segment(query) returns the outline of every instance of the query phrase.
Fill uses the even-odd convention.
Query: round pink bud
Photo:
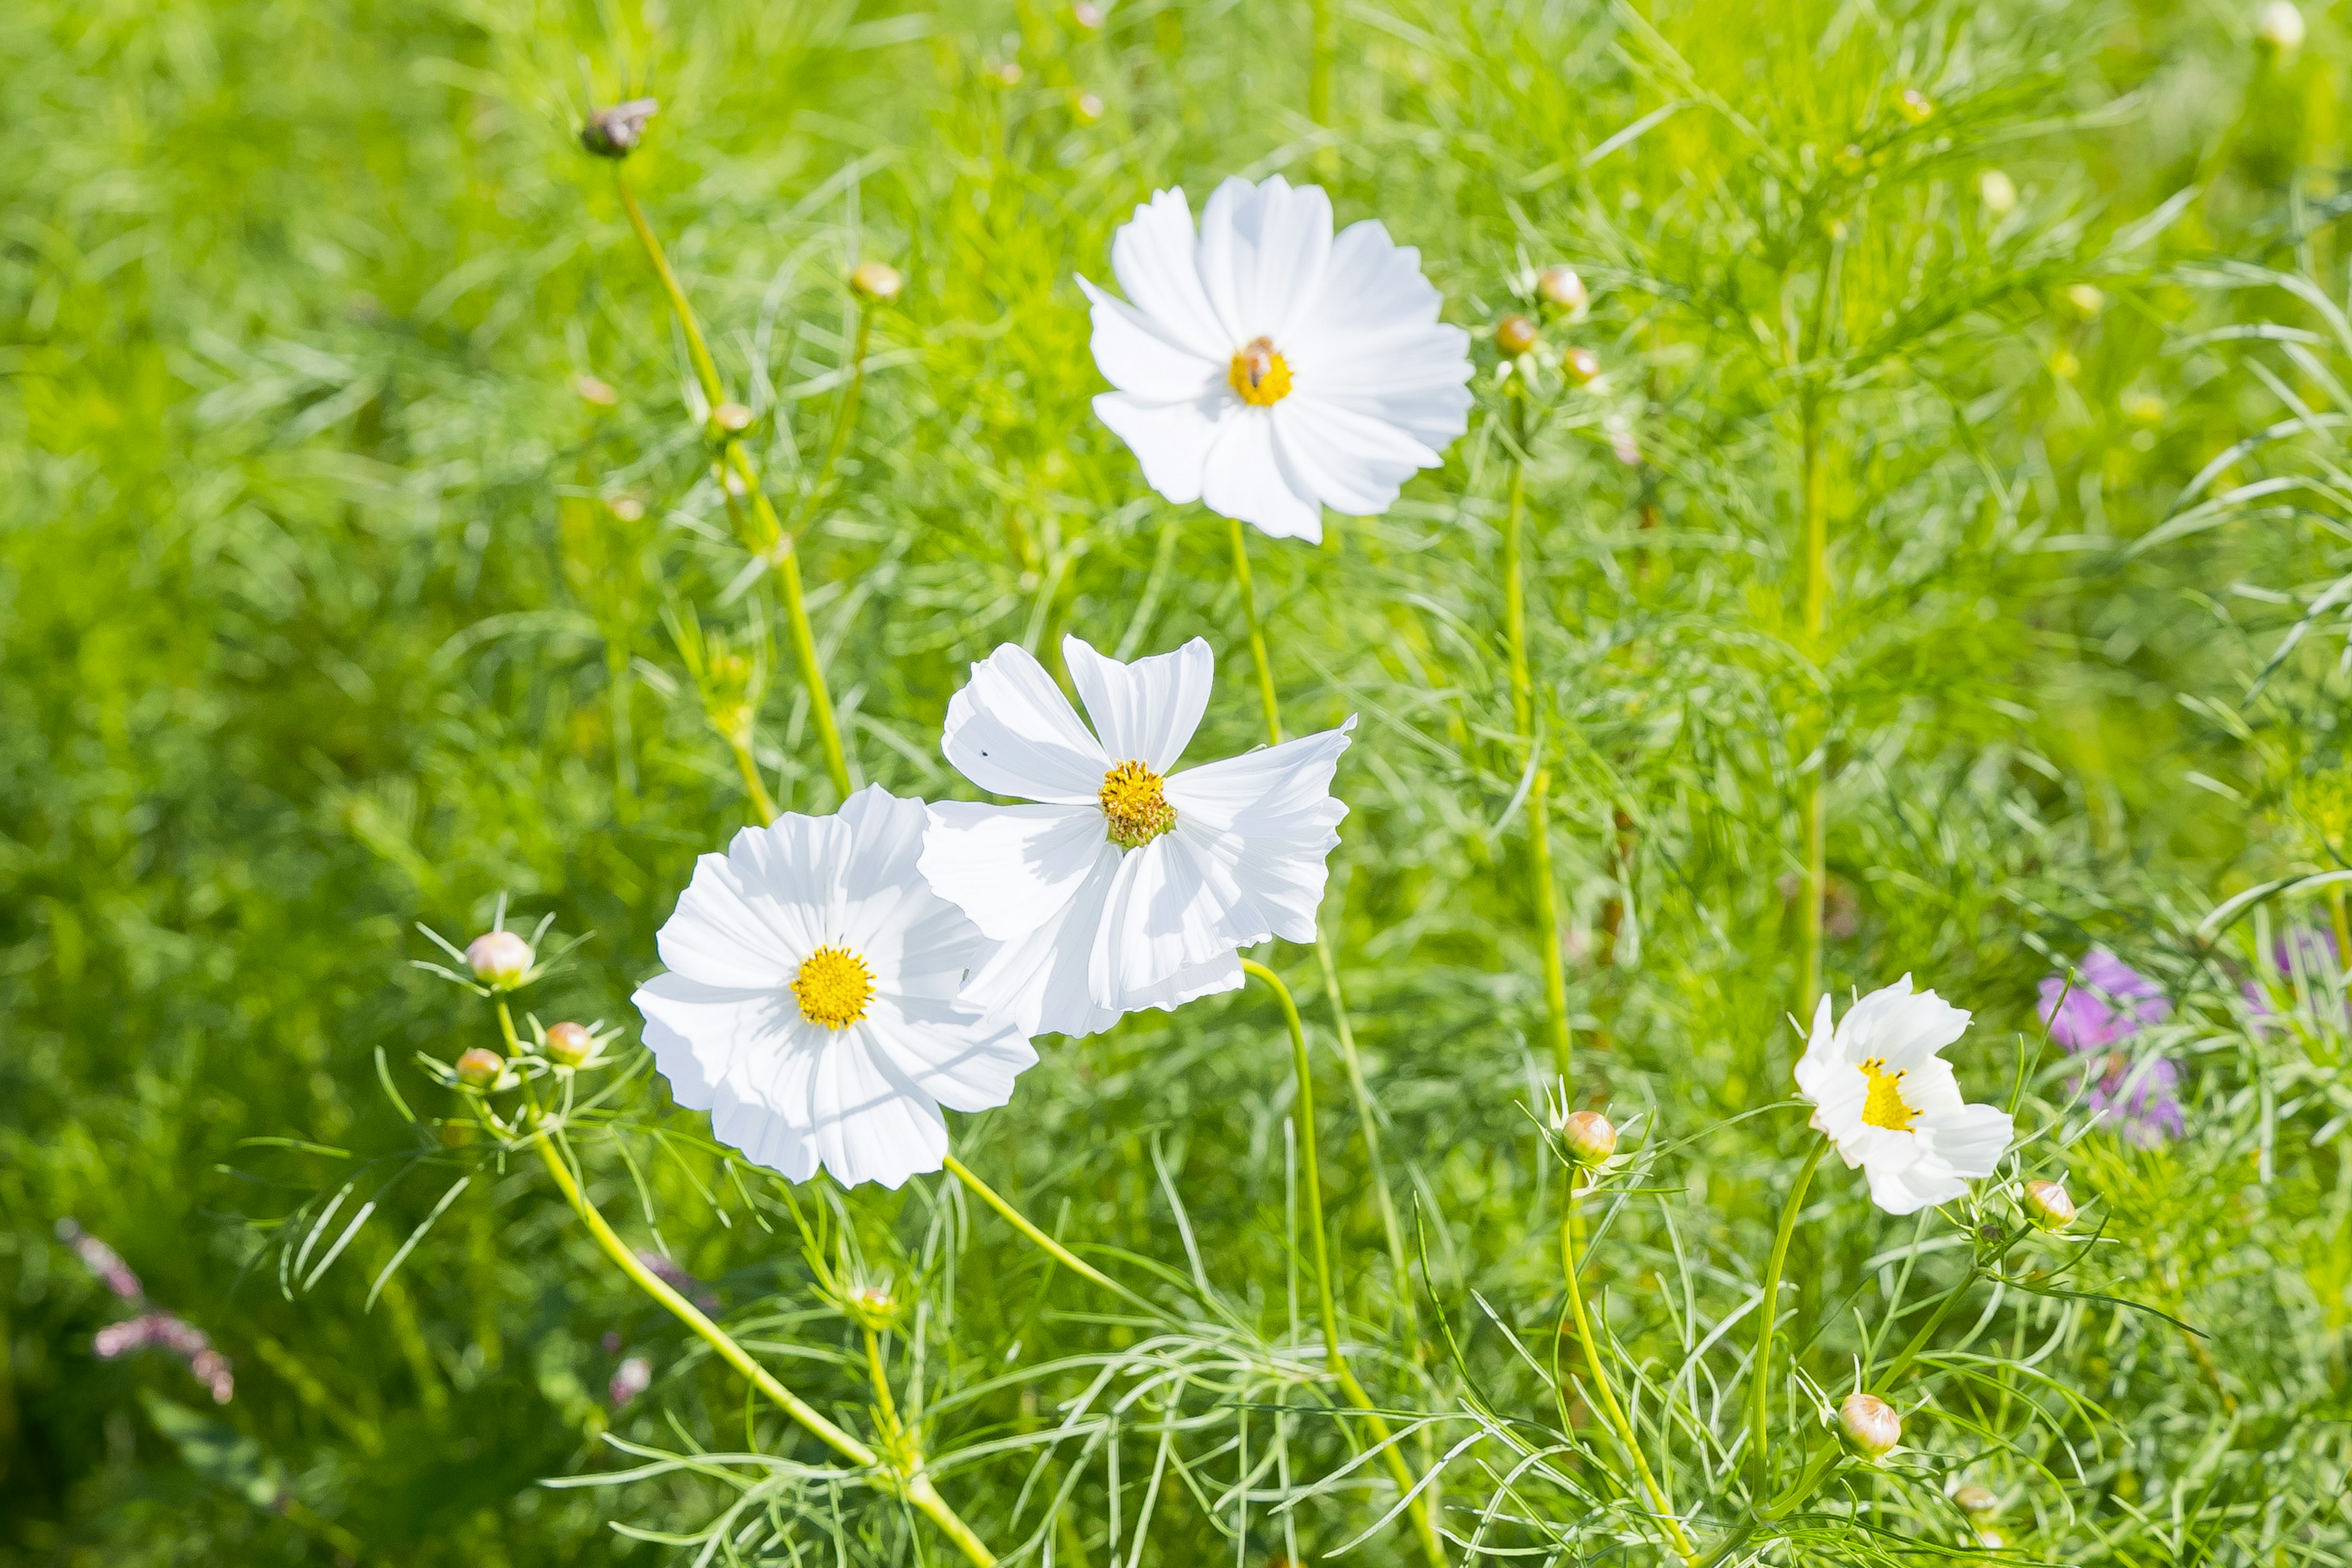
[[[616,390],[608,383],[592,374],[583,374],[574,378],[574,388],[583,400],[597,407],[609,408],[616,406],[619,399]]]
[[[1998,1514],[2000,1505],[1999,1498],[1990,1489],[1979,1484],[1971,1483],[1961,1487],[1953,1495],[1954,1503],[1970,1517],[1980,1520]]]
[[[1538,341],[1538,328],[1536,322],[1525,315],[1514,314],[1504,318],[1496,328],[1495,340],[1499,352],[1507,357],[1516,358],[1526,353],[1535,346]]]
[[[1589,296],[1585,286],[1576,271],[1565,266],[1555,266],[1539,272],[1537,280],[1537,289],[1545,301],[1570,313],[1580,311],[1587,306]]]
[[[2076,1206],[2063,1187],[2058,1183],[2043,1180],[2033,1180],[2024,1183],[2022,1190],[2023,1205],[2032,1220],[2039,1228],[2054,1232],[2063,1230],[2072,1224],[2076,1215]]]
[[[730,401],[719,404],[711,413],[712,423],[719,431],[730,435],[740,433],[752,424],[754,417],[752,410],[741,404]]]
[[[1847,1395],[1838,1408],[1839,1424],[1849,1447],[1866,1459],[1878,1460],[1893,1450],[1901,1439],[1901,1422],[1891,1405],[1873,1394],[1858,1392]]]
[[[1591,350],[1580,347],[1570,350],[1563,357],[1563,370],[1570,379],[1580,384],[1589,384],[1600,375],[1601,367],[1599,357]]]
[[[1609,1120],[1598,1111],[1579,1110],[1567,1117],[1564,1129],[1564,1140],[1573,1159],[1581,1166],[1595,1167],[1604,1163],[1613,1156],[1618,1147],[1618,1132]]]
[[[461,1082],[472,1088],[484,1089],[495,1084],[504,1071],[504,1060],[499,1054],[485,1047],[476,1047],[462,1053],[455,1065],[457,1073]]]
[[[866,260],[859,263],[850,275],[850,285],[854,291],[868,301],[882,304],[891,303],[898,298],[903,289],[903,278],[898,270],[886,263],[877,260]]]
[[[534,955],[530,945],[518,934],[501,930],[485,933],[471,941],[466,951],[467,962],[476,976],[495,990],[512,990],[522,984],[533,963]]]
[[[588,1029],[575,1022],[563,1021],[551,1026],[546,1030],[545,1046],[547,1057],[560,1065],[577,1068],[595,1055],[596,1042]]]

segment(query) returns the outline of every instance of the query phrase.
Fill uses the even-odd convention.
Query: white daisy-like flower
[[[1964,1033],[1971,1015],[1942,1001],[1933,991],[1915,994],[1907,973],[1898,982],[1862,997],[1832,1028],[1831,999],[1824,994],[1814,1016],[1809,1045],[1795,1070],[1801,1096],[1816,1107],[1811,1124],[1832,1140],[1848,1168],[1864,1167],[1874,1202],[1891,1214],[1906,1215],[1962,1196],[1969,1181],[1990,1176],[2012,1137],[2011,1117],[1993,1105],[1965,1102],[1950,1066],[1937,1054]]]
[[[1028,1033],[1092,1034],[1141,1006],[1165,1008],[1244,983],[1237,951],[1276,936],[1310,942],[1344,806],[1328,790],[1353,718],[1337,729],[1179,773],[1172,771],[1203,715],[1213,675],[1213,654],[1198,637],[1174,652],[1120,664],[1073,636],[1064,641],[1065,662],[1094,726],[1091,732],[1036,658],[1012,644],[973,666],[971,681],[950,700],[941,748],[949,761],[981,788],[1036,804],[1007,807],[948,802],[932,805],[920,867],[935,891],[962,910],[997,946],[974,970],[962,996]]]
[[[1468,334],[1438,320],[1442,297],[1421,273],[1417,248],[1397,247],[1379,221],[1359,221],[1334,237],[1330,200],[1318,186],[1294,188],[1277,174],[1258,184],[1228,178],[1208,200],[1198,236],[1182,190],[1158,191],[1113,237],[1111,264],[1126,302],[1079,278],[1092,306],[1094,355],[1116,391],[1095,398],[1097,415],[1136,452],[1150,485],[1172,502],[1204,501],[1211,510],[1252,523],[1272,536],[1320,540],[1322,506],[1357,516],[1384,513],[1414,470],[1441,464],[1444,448],[1464,433],[1471,402]]]
[[[1037,1059],[1024,1034],[956,1000],[967,970],[987,944],[970,920],[932,892],[917,868],[926,822],[923,804],[869,786],[826,818],[789,814],[738,834],[726,855],[704,855],[656,943],[669,972],[646,982],[633,999],[646,1019],[645,1037],[680,1105],[711,1111],[714,1135],[796,1182],[824,1167],[845,1185],[872,1181],[895,1189],[909,1175],[940,1169],[948,1146],[942,1108],[972,1112],[1005,1103],[1018,1074]]]

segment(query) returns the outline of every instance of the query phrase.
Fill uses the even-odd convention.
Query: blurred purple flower
[[[653,1379],[649,1363],[644,1357],[631,1356],[622,1362],[613,1374],[608,1385],[609,1401],[615,1409],[624,1407],[646,1390]]]
[[[2338,956],[2333,932],[2322,929],[2293,927],[2273,944],[2272,953],[2274,972],[2291,985],[2298,970],[2316,981],[2339,973]],[[2269,988],[2260,976],[2242,982],[2242,994],[2257,1019],[2274,1017],[2280,1010],[2273,1005]]]
[[[650,1272],[707,1313],[716,1311],[720,1304],[717,1297],[699,1280],[666,1256],[648,1250],[639,1250],[635,1255],[638,1260]]]
[[[137,1317],[104,1326],[93,1337],[93,1350],[100,1359],[113,1360],[142,1349],[160,1348],[184,1359],[197,1380],[205,1384],[215,1404],[227,1404],[235,1394],[230,1362],[214,1348],[203,1331],[172,1313],[151,1310]]]
[[[2072,1054],[2105,1049],[2147,1026],[2168,1019],[2172,1006],[2154,982],[2137,973],[2104,948],[2094,948],[2084,956],[2070,989],[2065,974],[2048,976],[2040,983],[2040,1015],[2049,1027],[2050,1037]]]
[[[2183,1136],[2186,1118],[2176,1093],[2179,1077],[2178,1067],[2166,1058],[2153,1057],[2136,1061],[2124,1052],[2106,1052],[2098,1075],[2086,1090],[2085,1104],[2092,1112],[2105,1117],[2125,1141],[2144,1149]]]
[[[60,1218],[55,1227],[56,1235],[74,1250],[84,1265],[117,1297],[127,1301],[137,1301],[143,1296],[141,1282],[118,1254],[105,1243],[84,1230],[71,1218]]]

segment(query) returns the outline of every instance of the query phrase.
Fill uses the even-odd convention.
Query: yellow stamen
[[[1888,1130],[1908,1131],[1912,1122],[1921,1112],[1906,1102],[1898,1088],[1906,1071],[1885,1072],[1884,1059],[1874,1058],[1858,1065],[1867,1082],[1866,1098],[1861,1119],[1864,1124]]]
[[[1285,358],[1275,351],[1270,339],[1262,335],[1252,340],[1232,358],[1228,382],[1246,404],[1262,406],[1270,405],[1284,398],[1291,389],[1291,373]]]
[[[1127,761],[1107,772],[1098,799],[1108,820],[1109,839],[1128,849],[1139,847],[1174,827],[1177,815],[1164,797],[1162,777],[1138,761]]]
[[[836,1031],[863,1019],[876,988],[873,973],[863,958],[846,949],[830,945],[818,948],[804,961],[790,988],[798,1001],[804,1020]]]

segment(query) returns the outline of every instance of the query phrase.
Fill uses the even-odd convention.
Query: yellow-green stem
[[[1811,728],[1811,758],[1806,768],[1802,806],[1804,852],[1801,916],[1801,976],[1799,1017],[1810,1017],[1821,994],[1824,904],[1826,893],[1826,798],[1828,715],[1825,702],[1819,723]],[[1821,454],[1822,434],[1819,401],[1809,394],[1802,407],[1801,479],[1804,532],[1803,626],[1805,656],[1818,667],[1823,658],[1828,601],[1826,479]]]
[[[1286,985],[1271,969],[1245,958],[1241,963],[1246,974],[1265,984],[1276,994],[1291,1037],[1297,1093],[1294,1112],[1310,1226],[1319,1319],[1328,1364],[1349,1402],[1365,1414],[1385,1466],[1402,1492],[1411,1497],[1408,1510],[1422,1547],[1434,1568],[1445,1568],[1446,1555],[1429,1512],[1427,1492],[1415,1492],[1416,1480],[1392,1439],[1392,1432],[1350,1370],[1342,1348],[1323,1212],[1315,1130],[1311,1064],[1298,1012]]]
[[[2343,884],[2337,883],[2329,887],[2329,905],[2339,973],[2352,968],[2352,918],[2347,918],[2347,892]]]
[[[852,789],[850,772],[807,615],[794,538],[786,531],[769,498],[755,461],[735,432],[721,432],[721,465],[742,487],[755,524],[745,546],[770,560],[781,584],[788,629],[802,678],[810,696],[811,714],[829,776],[839,796],[845,800]],[[689,357],[707,403],[714,410],[726,400],[723,384],[685,291],[617,163],[615,186],[631,224],[660,280],[688,347]],[[858,366],[862,381],[865,317],[861,312]]]
[[[1572,1172],[1569,1208],[1561,1222],[1562,1265],[1572,1321],[1606,1419],[1635,1468],[1653,1510],[1676,1554],[1691,1564],[1697,1562],[1696,1551],[1670,1506],[1604,1371],[1581,1294],[1576,1245],[1577,1216],[1573,1186],[1580,1176]]]
[[[723,1361],[815,1436],[856,1466],[877,1472],[883,1483],[931,1520],[978,1568],[991,1568],[996,1557],[943,1500],[922,1473],[904,1476],[888,1472],[877,1452],[801,1400],[749,1354],[740,1345],[677,1290],[648,1269],[622,1241],[586,1196],[557,1145],[555,1132],[544,1129],[535,1141],[551,1175],[604,1253],[635,1283],[708,1343]]]
[[[1506,626],[1510,687],[1517,733],[1534,769],[1527,797],[1530,888],[1537,916],[1548,1036],[1565,1102],[1570,1092],[1573,1045],[1568,1013],[1559,916],[1549,844],[1549,768],[1540,760],[1526,634],[1524,534],[1526,520],[1525,475],[1525,420],[1515,397],[1508,511],[1505,542]]]
[[[1150,1302],[1084,1261],[1029,1219],[954,1155],[944,1156],[945,1168],[1023,1235],[1062,1265],[1097,1286],[1146,1310],[1154,1310]]]
[[[1282,739],[1278,705],[1267,652],[1254,602],[1253,586],[1243,522],[1238,519],[1229,519],[1235,578],[1248,640],[1259,684],[1269,744],[1280,744]]]
[[[760,825],[764,826],[772,824],[777,813],[774,803],[761,779],[756,759],[748,742],[739,743],[730,740],[730,745],[743,778],[753,810]]]
[[[1751,1425],[1749,1462],[1753,1478],[1752,1494],[1759,1502],[1769,1496],[1769,1472],[1767,1454],[1771,1405],[1770,1356],[1776,1324],[1778,1293],[1796,1219],[1815,1171],[1830,1146],[1827,1138],[1817,1138],[1788,1194],[1769,1261],[1759,1303],[1757,1349],[1752,1363]]]

